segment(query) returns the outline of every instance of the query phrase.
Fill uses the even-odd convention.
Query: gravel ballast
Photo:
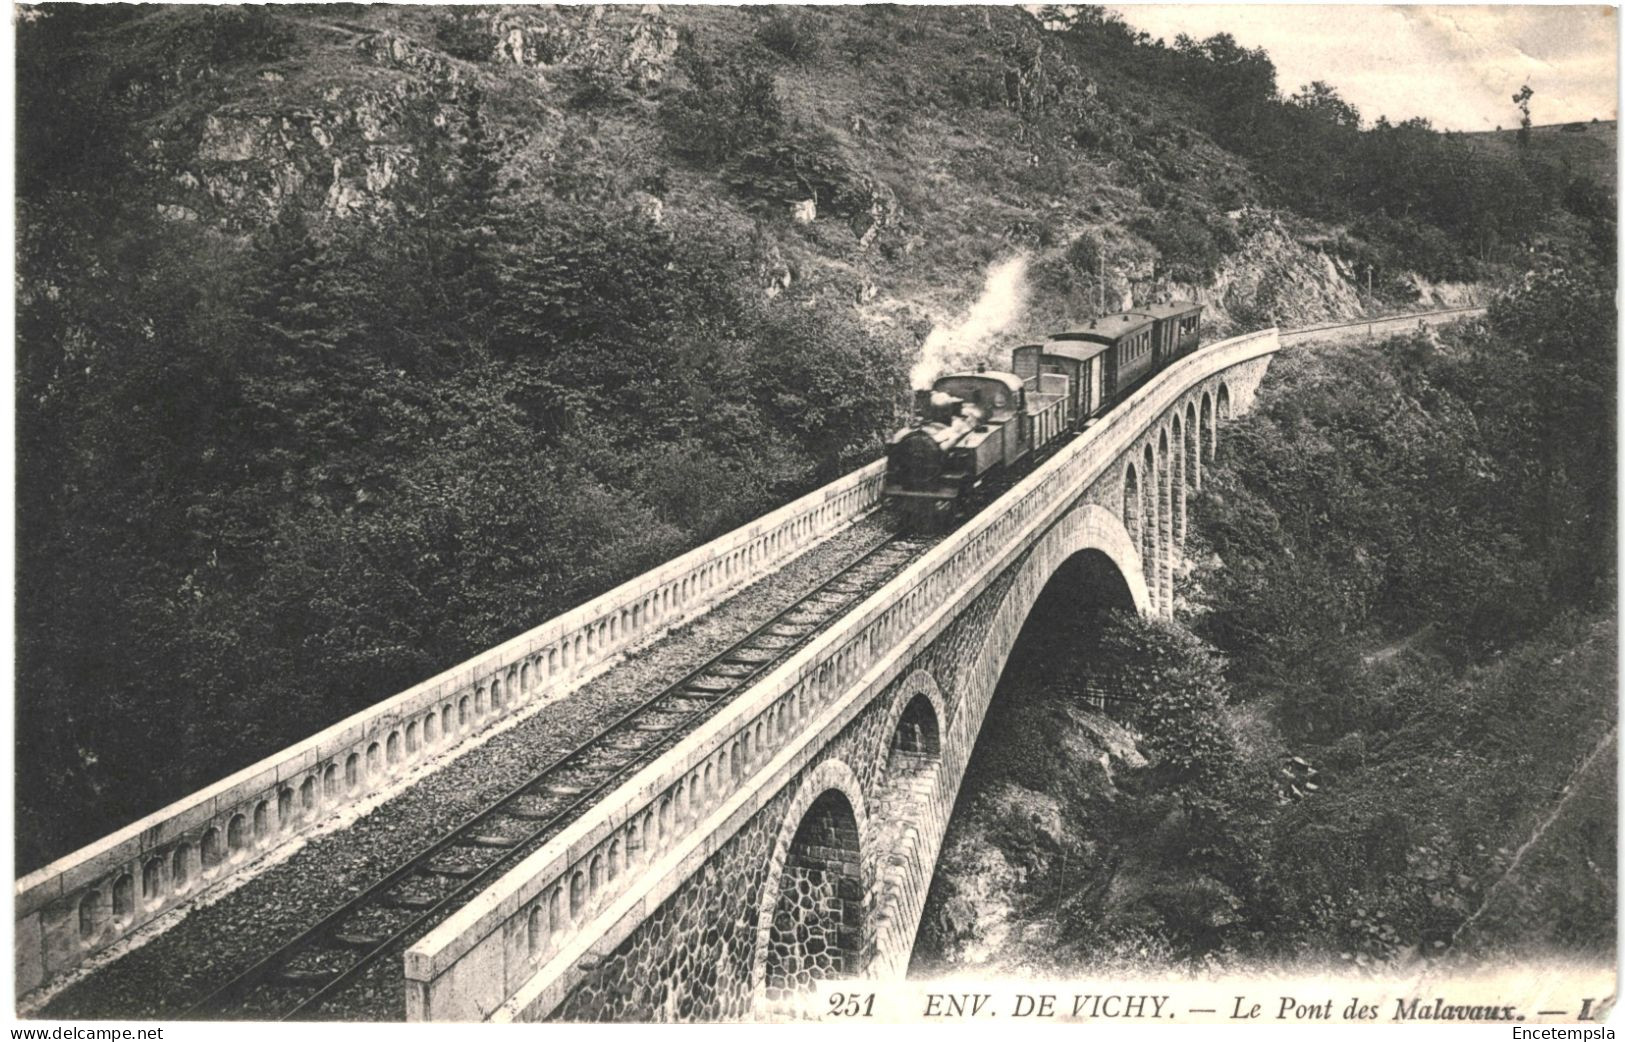
[[[610,721],[733,644],[890,536],[889,520],[879,512],[861,520],[739,592],[706,615],[635,652],[567,696],[415,779],[410,786],[344,827],[314,836],[289,856],[267,866],[213,902],[190,909],[165,931],[62,988],[34,1014],[54,1019],[176,1017],[258,960],[320,920],[415,853],[595,734]],[[323,1018],[383,1020],[404,1018],[399,954],[391,954],[374,966],[348,995],[337,996]]]

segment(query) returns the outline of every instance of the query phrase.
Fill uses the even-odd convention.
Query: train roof
[[[1112,342],[1124,336],[1137,332],[1151,324],[1154,319],[1141,312],[1122,312],[1100,316],[1090,320],[1089,324],[1074,330],[1050,335],[1050,341],[1065,341],[1100,340]]]
[[[1044,345],[1031,345],[1037,348],[1043,356],[1055,356],[1078,362],[1086,361],[1108,350],[1109,344],[1096,341],[1053,339]]]
[[[1199,303],[1184,301],[1161,304],[1152,304],[1134,308],[1133,311],[1159,320],[1184,315],[1201,310],[1203,305]]]
[[[944,380],[964,378],[985,379],[1001,383],[1013,393],[1018,392],[1024,388],[1024,382],[1012,372],[988,370],[959,372],[945,375],[938,378],[938,383]]]

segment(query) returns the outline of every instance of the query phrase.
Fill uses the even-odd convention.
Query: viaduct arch
[[[414,1019],[724,1020],[783,1015],[818,981],[850,976],[885,979],[905,973],[948,819],[998,682],[1033,607],[1048,587],[1076,591],[1076,604],[1130,607],[1144,614],[1170,616],[1190,496],[1215,456],[1221,424],[1249,406],[1277,343],[1273,331],[1219,344],[1177,363],[897,578],[882,595],[766,681],[756,704],[691,737],[669,775],[672,785],[688,785],[688,814],[619,899],[583,910],[576,932],[538,954],[508,934],[505,913],[459,914],[407,954],[409,1015]],[[524,919],[526,901],[614,840],[618,821],[634,821],[665,784],[654,780],[623,811],[572,835],[550,864],[541,851],[511,876],[535,875],[506,894],[515,919]],[[694,783],[738,732],[756,737],[731,763],[738,786],[722,793]]]
[[[747,1019],[818,980],[854,973],[878,978],[903,973],[951,804],[995,688],[1025,621],[1047,586],[1078,590],[1078,598],[1169,616],[1188,531],[1188,503],[1217,454],[1222,426],[1249,409],[1281,336],[1270,329],[1209,345],[1173,363],[1008,491],[613,791],[411,948],[403,958],[408,1019]],[[633,649],[704,613],[739,587],[874,509],[882,496],[883,460],[854,472],[22,877],[14,887],[16,986],[26,993],[68,973],[170,912],[204,898],[237,872],[356,804],[388,793],[477,735],[588,680]],[[1299,331],[1288,336],[1369,335],[1380,322]],[[1409,330],[1415,315],[1387,320]]]
[[[402,959],[408,1020],[746,1020],[822,980],[851,974],[883,978],[904,972],[948,817],[994,690],[1028,614],[1048,584],[1075,587],[1080,600],[1124,604],[1149,615],[1171,615],[1189,495],[1217,450],[1221,426],[1248,407],[1280,339],[1272,329],[1214,344],[1174,362],[1000,496],[646,764],[412,946]],[[147,817],[18,881],[16,892],[18,986],[32,988],[221,884],[238,865],[261,858],[345,806],[390,789],[425,762],[525,707],[583,682],[638,644],[701,613],[738,585],[877,506],[884,465],[870,465]]]

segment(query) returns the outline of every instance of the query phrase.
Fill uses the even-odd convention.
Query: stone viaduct
[[[1274,329],[1219,342],[1175,363],[741,697],[409,950],[406,957],[408,1017],[415,1020],[716,1020],[760,1016],[821,977],[893,977],[905,972],[940,844],[989,701],[1029,610],[1050,582],[1068,583],[1080,598],[1167,615],[1186,522],[1185,506],[1231,415],[1248,408],[1280,339]]]
[[[893,977],[905,971],[947,820],[1002,668],[1039,594],[1056,582],[1084,604],[1112,604],[1167,616],[1186,531],[1186,506],[1231,417],[1247,409],[1282,337],[1273,329],[1220,341],[1178,361],[610,795],[405,952],[407,1019],[528,1021],[547,1019],[710,1020],[758,1017],[820,977]],[[342,810],[367,810],[478,734],[576,688],[630,650],[695,617],[879,504],[884,464],[877,462],[18,880],[14,891],[16,986],[22,996],[199,897]],[[1415,328],[1416,315],[1348,329]]]

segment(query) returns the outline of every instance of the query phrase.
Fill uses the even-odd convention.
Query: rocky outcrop
[[[1299,242],[1272,212],[1248,209],[1226,218],[1235,222],[1241,245],[1223,259],[1209,285],[1192,285],[1169,281],[1134,281],[1135,298],[1145,302],[1163,299],[1199,300],[1208,306],[1204,321],[1215,336],[1271,325],[1291,327],[1363,316],[1365,308],[1350,264]]]
[[[323,208],[332,215],[344,216],[383,202],[401,176],[415,168],[414,147],[399,131],[405,94],[367,89],[333,96],[322,108],[298,108],[282,114],[226,109],[208,114],[200,124],[191,158],[179,172],[168,175],[182,193],[172,204],[213,214],[227,227],[247,227],[273,220],[282,207],[308,187],[322,191]],[[447,99],[440,119],[451,119],[454,110]]]
[[[680,44],[677,30],[653,4],[637,8],[591,7],[547,9],[527,7],[448,9],[431,37],[391,28],[364,32],[346,24],[341,45],[359,57],[364,76],[348,76],[313,95],[283,88],[284,74],[266,69],[256,78],[278,87],[251,99],[242,96],[183,125],[160,125],[147,163],[161,179],[175,186],[175,195],[158,206],[166,219],[208,219],[237,230],[268,223],[296,196],[314,212],[339,220],[390,205],[391,189],[415,175],[424,135],[443,128],[457,141],[463,117],[458,104],[471,87],[486,87],[496,68],[482,72],[479,66],[507,64],[537,70],[539,86],[555,73],[571,68],[633,90],[645,90],[662,82]],[[636,206],[657,224],[664,218],[664,203],[638,199]]]
[[[450,15],[464,20],[463,33],[484,35],[486,60],[549,71],[568,66],[614,76],[632,90],[644,91],[663,82],[681,44],[677,28],[663,17],[658,5],[622,6],[594,6],[542,8],[517,6],[475,10],[465,15]]]
[[[1417,304],[1423,307],[1451,308],[1476,306],[1484,303],[1487,297],[1483,287],[1476,284],[1455,282],[1432,282],[1420,275],[1407,272],[1402,278],[1404,285],[1412,293]]]

